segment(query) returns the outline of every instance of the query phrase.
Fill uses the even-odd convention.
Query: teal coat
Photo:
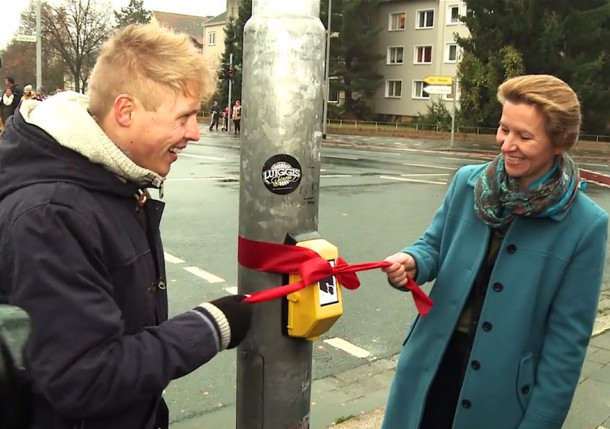
[[[569,210],[549,218],[516,218],[506,233],[491,276],[470,359],[480,365],[468,366],[459,399],[453,429],[560,429],[570,407],[595,319],[602,279],[608,227],[608,214],[580,191]],[[435,305],[427,316],[415,320],[402,349],[388,400],[383,429],[418,429],[427,393],[484,257],[492,230],[475,216],[473,188],[484,166],[467,166],[458,171],[441,206],[423,237],[404,251],[415,258],[418,268],[417,283],[421,284],[437,279],[430,293]]]

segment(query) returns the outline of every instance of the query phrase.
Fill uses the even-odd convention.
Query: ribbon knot
[[[253,293],[244,301],[254,303],[267,301],[285,296],[332,276],[336,277],[341,286],[351,290],[357,289],[360,285],[356,272],[386,267],[392,264],[385,261],[356,264],[350,264],[341,258],[337,258],[334,265],[312,250],[297,246],[255,241],[239,236],[238,249],[238,261],[242,266],[259,271],[285,274],[298,272],[302,280],[286,285]],[[405,287],[412,292],[414,301],[420,315],[425,316],[432,307],[432,301],[410,277]]]

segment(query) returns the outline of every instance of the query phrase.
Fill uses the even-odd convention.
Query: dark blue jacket
[[[8,123],[0,145],[0,292],[7,294],[11,303],[27,311],[31,319],[32,334],[25,350],[25,362],[35,390],[32,428],[149,429],[156,427],[157,410],[165,407],[161,400],[162,391],[172,380],[189,373],[213,357],[219,350],[219,338],[212,319],[190,310],[167,321],[168,312],[164,261],[159,229],[164,204],[153,199],[140,206],[136,195],[145,184],[132,183],[121,179],[98,164],[94,164],[78,153],[62,146],[41,129],[26,122],[18,111]]]

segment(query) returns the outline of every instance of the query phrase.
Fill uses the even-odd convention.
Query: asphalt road
[[[411,243],[422,234],[440,203],[453,173],[461,166],[472,163],[473,159],[427,153],[403,152],[389,149],[376,151],[326,147],[322,150],[319,209],[319,231],[328,240],[337,245],[341,256],[351,263],[377,261]],[[165,186],[166,207],[162,227],[165,249],[168,254],[167,267],[170,298],[170,313],[175,314],[190,309],[198,304],[237,291],[237,243],[239,188],[239,139],[224,135],[211,135],[204,129],[200,142],[189,145],[174,165]],[[390,357],[398,352],[406,330],[416,313],[409,295],[395,291],[388,286],[382,273],[374,271],[359,274],[362,285],[357,291],[344,291],[344,314],[331,330],[314,344],[314,379],[320,378],[361,365],[372,359]],[[192,374],[174,382],[167,388],[166,395],[173,422],[204,414],[235,402],[235,351],[226,351]],[[590,185],[586,192],[610,212],[610,190]],[[345,349],[337,348],[333,339],[340,339]]]

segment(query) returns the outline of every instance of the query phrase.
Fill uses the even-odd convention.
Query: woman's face
[[[6,96],[9,96],[9,98],[12,94],[12,90],[8,88],[5,91]]]
[[[504,104],[502,114],[496,136],[496,140],[504,157],[505,169],[508,175],[518,179],[520,189],[525,190],[534,182],[541,177],[552,168],[556,156],[563,153],[564,149],[553,145],[545,128],[546,122],[544,117],[537,107],[531,104],[506,101]]]

